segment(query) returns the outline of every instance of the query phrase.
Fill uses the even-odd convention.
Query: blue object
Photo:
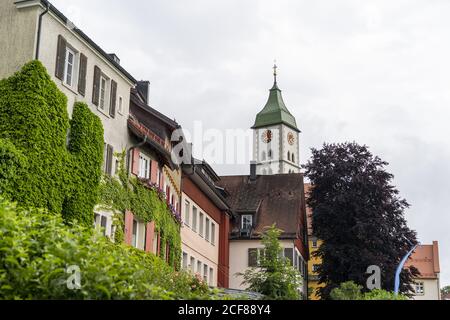
[[[416,244],[405,256],[401,261],[397,268],[395,276],[395,285],[394,292],[397,296],[398,295],[400,286],[400,274],[403,269],[405,263],[410,256],[418,246],[420,244]]]

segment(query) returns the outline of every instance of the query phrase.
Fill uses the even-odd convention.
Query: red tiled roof
[[[419,245],[412,255],[405,264],[405,268],[406,268],[412,265],[418,269],[420,273],[420,278],[426,278],[433,279],[437,278],[440,272],[439,259],[438,246],[438,242],[434,241],[432,245]]]

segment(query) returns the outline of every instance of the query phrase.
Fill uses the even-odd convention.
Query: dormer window
[[[251,229],[253,225],[253,216],[251,215],[242,215],[241,220],[241,229],[244,230],[251,230]]]

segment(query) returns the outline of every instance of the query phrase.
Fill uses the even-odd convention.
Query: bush
[[[176,272],[158,257],[130,247],[113,243],[91,229],[75,224],[66,225],[60,215],[51,214],[43,210],[28,210],[20,209],[0,198],[0,299],[203,299],[208,299],[216,297],[206,284],[185,272]],[[70,267],[80,270],[80,289],[69,289],[68,284],[76,284]]]
[[[63,213],[66,221],[76,220],[87,226],[93,225],[93,209],[98,199],[98,190],[100,181],[103,150],[103,129],[100,119],[92,113],[84,103],[75,103],[72,120],[69,120],[66,97],[52,80],[40,61],[32,61],[23,66],[22,70],[8,78],[0,81],[0,190],[4,196],[24,207],[32,207],[47,208],[50,212]],[[68,151],[67,142],[69,128],[70,130],[70,142]],[[25,164],[27,170],[21,170]]]
[[[333,289],[330,294],[331,300],[407,300],[407,297],[401,294],[397,295],[395,293],[386,291],[384,290],[376,289],[363,294],[361,291],[363,287],[351,281],[342,283],[338,288]]]

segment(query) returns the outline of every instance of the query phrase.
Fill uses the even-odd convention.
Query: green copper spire
[[[262,111],[257,115],[255,123],[252,129],[255,129],[268,126],[280,124],[284,124],[299,132],[296,121],[293,115],[290,113],[285,104],[282,97],[281,91],[278,87],[277,82],[277,67],[275,63],[274,68],[274,84],[270,92],[268,101]]]

